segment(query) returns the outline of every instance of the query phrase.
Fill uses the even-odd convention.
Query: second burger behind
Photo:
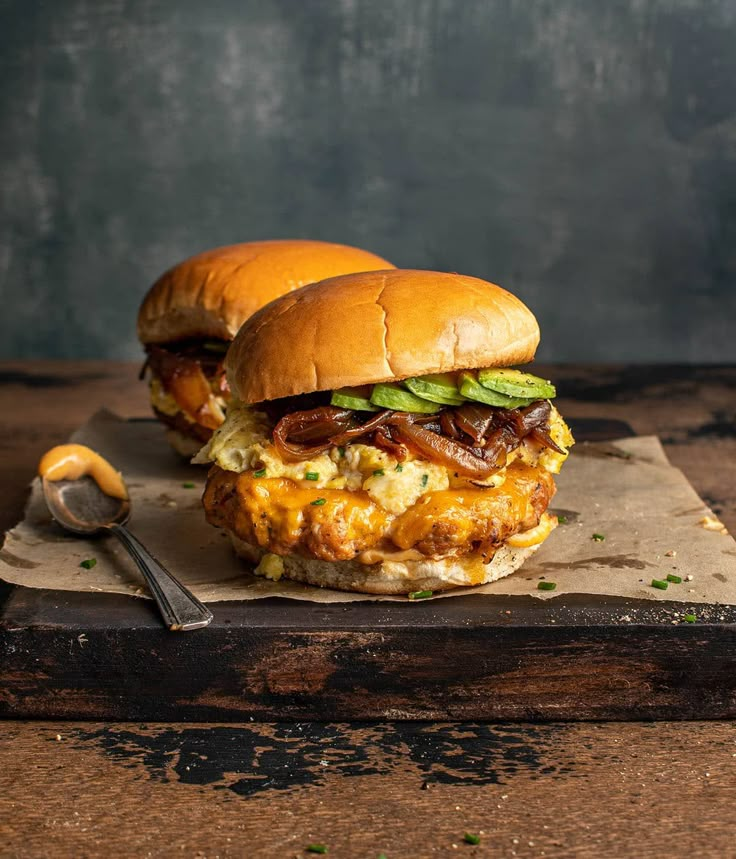
[[[380,594],[418,594],[493,581],[513,571],[552,532],[557,520],[546,511],[555,491],[554,480],[574,439],[552,402],[554,385],[514,366],[532,361],[540,335],[535,317],[520,300],[496,285],[462,275],[424,271],[389,270],[332,278],[281,297],[250,318],[236,337],[225,362],[233,396],[225,421],[196,459],[213,462],[203,500],[208,521],[229,533],[237,552],[257,565],[256,572],[273,579],[285,577],[315,585]]]
[[[272,240],[237,244],[213,249],[187,259],[164,273],[146,293],[138,314],[138,335],[147,352],[146,366],[150,371],[151,402],[156,415],[167,428],[169,441],[183,455],[192,456],[222,422],[228,393],[222,368],[222,363],[229,344],[243,322],[268,302],[294,289],[333,276],[356,272],[393,268],[391,264],[375,254],[345,245],[309,240]]]

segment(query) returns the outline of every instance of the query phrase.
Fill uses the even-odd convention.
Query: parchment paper
[[[564,594],[579,593],[698,603],[736,604],[736,542],[728,535],[703,528],[699,521],[713,515],[679,470],[670,465],[656,437],[640,437],[609,443],[577,444],[558,478],[559,490],[551,508],[567,519],[517,573],[490,585],[460,589],[444,595],[482,593],[558,598]],[[200,500],[207,469],[185,464],[168,448],[160,426],[154,421],[128,421],[102,410],[74,434],[72,439],[98,450],[125,474],[133,505],[131,528],[161,561],[204,601],[239,600],[278,596],[324,602],[405,598],[350,594],[283,581],[275,583],[250,575],[247,565],[232,554],[229,540],[205,522]],[[120,593],[146,597],[145,587],[135,567],[112,537],[86,541],[64,534],[47,513],[39,482],[35,479],[23,522],[7,534],[0,556],[0,576],[7,581],[29,587]],[[664,591],[651,588],[651,579],[665,579],[669,572],[684,578]],[[537,583],[543,577],[558,584],[554,592],[538,591]],[[98,562],[91,570],[80,568],[80,561],[93,557]],[[594,532],[606,538],[601,543],[593,539]]]

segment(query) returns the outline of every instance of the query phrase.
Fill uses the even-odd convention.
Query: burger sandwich
[[[255,314],[239,331],[224,362],[232,395],[226,418],[196,459],[212,463],[203,499],[208,521],[228,533],[238,554],[254,564],[256,574],[356,592],[420,595],[491,582],[517,569],[558,524],[547,510],[555,491],[554,480],[574,439],[552,402],[556,391],[551,383],[517,367],[533,360],[540,333],[534,314],[517,298],[495,284],[456,274],[396,269],[335,277],[282,296]]]
[[[138,317],[138,335],[145,348],[147,357],[142,374],[148,369],[151,400],[155,414],[166,425],[170,442],[183,455],[192,457],[223,421],[225,404],[229,394],[223,370],[223,360],[230,342],[244,321],[269,301],[303,285],[341,274],[393,267],[385,260],[364,250],[332,243],[303,240],[275,240],[238,244],[219,248],[196,255],[170,269],[155,282],[143,300]]]

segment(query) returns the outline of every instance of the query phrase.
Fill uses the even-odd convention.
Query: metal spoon
[[[120,541],[134,560],[145,579],[166,625],[173,631],[186,631],[206,627],[213,618],[211,611],[167,571],[124,526],[130,516],[131,505],[129,499],[118,499],[106,495],[92,478],[86,476],[75,480],[52,481],[42,478],[44,496],[52,516],[63,528],[77,535],[91,536],[105,532],[114,534]]]

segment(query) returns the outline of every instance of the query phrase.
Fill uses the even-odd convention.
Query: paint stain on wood
[[[424,784],[475,785],[502,784],[523,769],[530,778],[567,778],[574,770],[574,759],[547,760],[545,756],[563,726],[533,726],[403,722],[390,724],[355,724],[307,723],[244,727],[198,727],[120,730],[109,726],[98,730],[73,730],[74,741],[84,746],[96,745],[104,754],[125,767],[144,767],[151,779],[164,782],[175,781],[227,790],[242,796],[253,796],[266,791],[300,789],[324,784],[327,778],[389,774],[399,767],[413,766],[417,775],[417,790]]]

